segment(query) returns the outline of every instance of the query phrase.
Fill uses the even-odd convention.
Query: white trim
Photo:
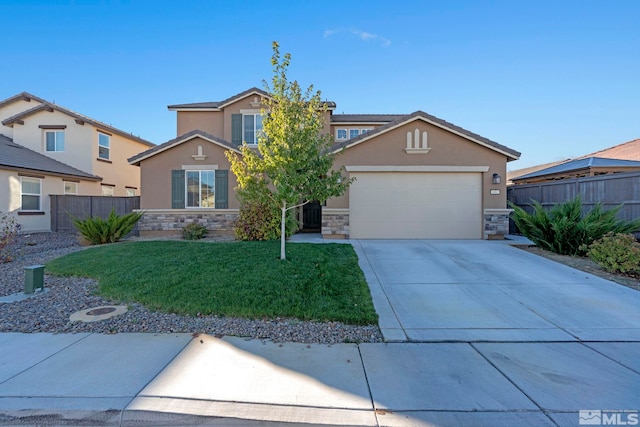
[[[322,210],[322,215],[326,214],[329,215],[348,215],[349,213],[349,208],[329,208],[323,207]]]
[[[430,148],[405,148],[406,155],[407,154],[426,154],[432,149]]]
[[[374,133],[359,140],[351,144],[349,144],[334,151],[333,153],[336,153],[344,149],[347,149],[395,129],[405,125],[416,120],[421,120],[432,125],[445,130],[490,149],[506,156],[511,159],[517,160],[519,157],[483,142],[457,131],[427,119],[421,116],[416,116],[399,123],[380,132]]]
[[[190,170],[194,171],[207,170],[215,170],[219,169],[219,167],[216,163],[215,165],[182,165],[181,168],[183,170]]]
[[[172,144],[165,147],[160,150],[156,151],[145,156],[135,160],[133,163],[129,162],[131,164],[135,164],[154,156],[160,153],[175,147],[181,144],[191,140],[195,138],[200,138],[204,140],[219,146],[226,150],[230,150],[235,152],[239,154],[242,154],[239,149],[229,147],[207,137],[201,134],[196,134],[184,139],[180,139]]]
[[[370,166],[345,166],[346,172],[403,172],[407,173],[416,172],[485,172],[489,171],[489,166],[389,166],[391,165],[379,166],[372,165]]]
[[[240,114],[261,114],[263,110],[259,109],[241,109],[239,110]]]
[[[20,205],[19,212],[37,212],[42,211],[42,207],[43,197],[42,192],[43,194],[42,178],[39,178],[27,176],[20,176]],[[24,196],[32,196],[30,197],[38,196],[38,209],[23,209],[22,198]],[[39,193],[24,193],[23,188],[24,180],[32,180],[33,182],[37,181],[39,188]]]

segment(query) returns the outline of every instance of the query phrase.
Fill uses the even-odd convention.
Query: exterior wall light
[[[501,177],[498,173],[494,173],[492,176],[492,183],[495,184],[500,184],[501,182]]]

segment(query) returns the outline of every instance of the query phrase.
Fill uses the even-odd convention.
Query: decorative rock
[[[57,333],[82,332],[105,333],[145,332],[158,333],[203,333],[218,336],[231,335],[285,342],[323,343],[328,344],[348,342],[382,342],[383,338],[377,325],[360,326],[348,325],[338,322],[314,322],[283,318],[269,319],[250,319],[203,316],[194,317],[151,311],[138,304],[130,304],[126,313],[96,322],[73,322],[68,319],[76,312],[115,304],[94,294],[98,283],[91,279],[72,277],[60,277],[45,275],[46,293],[18,302],[0,304],[0,332],[48,332]],[[16,253],[15,261],[0,265],[0,297],[22,292],[23,266],[42,264],[68,253],[86,249],[78,244],[76,236],[56,233],[38,233],[30,235],[21,235],[11,249]]]

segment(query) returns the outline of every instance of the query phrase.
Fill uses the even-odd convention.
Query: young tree
[[[326,110],[326,104],[322,102],[320,91],[315,91],[311,85],[304,93],[297,81],[290,82],[287,77],[287,71],[291,58],[289,52],[281,58],[278,43],[274,41],[273,46],[272,66],[274,71],[271,85],[264,81],[269,98],[264,100],[263,121],[263,131],[258,140],[258,152],[243,144],[240,156],[230,151],[225,154],[231,163],[231,169],[238,179],[237,193],[239,198],[246,201],[262,201],[269,199],[277,203],[281,211],[281,260],[286,259],[285,248],[285,224],[288,211],[301,206],[312,200],[321,201],[344,194],[349,184],[348,180],[343,179],[341,171],[332,170],[334,155],[329,150],[332,143],[331,136],[323,133],[324,129],[323,114]]]

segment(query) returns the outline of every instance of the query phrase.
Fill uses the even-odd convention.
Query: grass
[[[287,261],[279,260],[279,242],[241,242],[223,243],[168,241],[149,241],[145,242],[128,242],[94,247],[59,258],[46,265],[47,274],[96,278],[99,284],[98,293],[106,298],[125,302],[138,302],[152,310],[195,316],[200,315],[213,315],[249,318],[293,317],[302,320],[327,321],[339,321],[351,324],[376,324],[377,318],[367,284],[357,262],[357,257],[352,247],[344,244],[323,244],[287,243]]]

